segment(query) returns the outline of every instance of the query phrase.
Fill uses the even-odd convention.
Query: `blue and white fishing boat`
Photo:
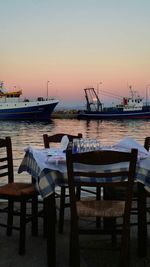
[[[98,120],[107,119],[142,119],[142,118],[146,119],[150,119],[150,105],[148,105],[146,100],[146,104],[144,104],[143,99],[143,98],[138,95],[137,92],[132,90],[131,86],[130,85],[130,90],[131,96],[129,97],[123,97],[120,104],[112,107],[104,107],[104,106],[99,99],[98,95],[94,89],[95,88],[88,88],[84,89],[85,93],[85,97],[87,102],[86,106],[86,110],[80,111],[78,115],[79,120],[80,119],[100,119]]]
[[[2,81],[0,81],[0,120],[50,120],[51,114],[56,106],[59,102],[58,100],[51,98],[46,97],[48,98],[39,97],[35,100],[23,99],[21,98],[22,92],[22,90],[8,92],[4,87]]]

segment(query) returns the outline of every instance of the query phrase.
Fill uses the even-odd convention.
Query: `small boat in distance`
[[[150,118],[150,106],[146,104],[147,105],[144,105],[143,100],[143,98],[138,95],[136,91],[133,91],[131,86],[129,86],[131,95],[130,97],[123,97],[120,104],[112,107],[104,107],[99,98],[94,88],[88,88],[84,89],[85,93],[86,102],[86,110],[80,111],[79,111],[78,115],[78,119],[100,119],[98,120],[107,119],[139,119],[146,118],[144,119]]]
[[[39,120],[50,120],[50,118],[51,114],[56,106],[59,102],[59,101],[52,98],[47,98],[39,97],[35,100],[23,99],[19,97],[22,95],[22,90],[7,92],[6,88],[5,90],[2,81],[0,81],[0,120],[34,120],[32,121]]]

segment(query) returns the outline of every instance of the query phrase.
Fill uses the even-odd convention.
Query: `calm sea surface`
[[[57,133],[69,133],[73,134],[82,133],[83,137],[90,138],[96,138],[100,140],[102,145],[111,145],[117,142],[125,136],[129,136],[134,138],[142,144],[144,143],[144,139],[146,136],[150,136],[150,120],[129,120],[119,121],[115,120],[111,121],[97,121],[95,120],[91,121],[71,119],[55,119],[48,123],[40,122],[20,122],[0,121],[0,136],[3,137],[10,136],[12,140],[15,172],[17,173],[18,168],[24,155],[24,149],[29,146],[39,147],[43,147],[43,139],[42,137],[44,133],[52,134]],[[27,179],[28,175],[24,173],[25,174],[17,175],[17,179]]]

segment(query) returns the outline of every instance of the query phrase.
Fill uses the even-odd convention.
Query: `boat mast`
[[[0,81],[0,93],[4,94],[4,87],[3,89],[4,82],[2,81]]]
[[[129,87],[131,94],[131,98],[133,99],[137,96],[137,92],[133,90],[131,84]]]

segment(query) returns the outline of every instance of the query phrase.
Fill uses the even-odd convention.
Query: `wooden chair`
[[[150,137],[146,137],[144,141],[144,147],[148,152],[150,149]],[[150,193],[149,192],[145,190],[146,198],[148,199],[149,198],[150,200]],[[150,213],[150,207],[147,203],[146,208],[147,212]]]
[[[60,194],[57,194],[57,197],[60,197],[59,217],[59,222],[58,229],[59,233],[61,233],[63,232],[64,216],[64,212],[65,208],[70,207],[70,202],[67,202],[66,200],[69,196],[67,192],[68,186],[67,180],[66,183],[61,185],[60,186]],[[66,135],[68,136],[69,141],[73,141],[74,138],[82,138],[82,134],[80,133],[79,133],[76,135],[67,134],[63,133],[57,133],[59,134],[49,135],[45,134],[43,135],[44,147],[46,148],[50,148],[51,144],[54,143],[60,143],[63,136]],[[80,198],[80,189],[79,187],[77,193]]]
[[[141,259],[141,257],[146,257],[148,250],[147,238],[148,236],[148,227],[150,223],[148,214],[150,214],[150,206],[149,202],[150,198],[150,192],[146,190],[144,184],[138,183],[137,193],[138,195],[136,200],[138,204],[137,207],[138,208],[134,211],[138,214],[138,255]],[[144,147],[148,152],[150,149],[150,137],[146,137],[144,141]]]
[[[133,197],[134,207],[132,209],[131,213],[134,215],[138,215],[138,206],[137,208],[138,202],[138,186],[139,185],[135,184],[134,193],[134,199]],[[144,140],[144,147],[148,152],[150,148],[150,137],[146,137]],[[145,192],[146,198],[150,198],[150,194],[149,192],[145,190]],[[146,208],[147,212],[150,213],[150,207],[147,203]],[[133,225],[138,225],[138,222],[133,222],[135,223],[130,223]],[[149,225],[149,222],[148,223]]]
[[[0,226],[6,227],[8,237],[12,234],[13,229],[20,231],[19,240],[19,254],[25,254],[25,241],[26,223],[32,220],[32,234],[37,236],[37,191],[34,184],[30,183],[21,182],[19,183],[14,181],[13,161],[11,137],[7,137],[5,138],[0,138],[0,179],[5,179],[5,183],[0,186],[0,199],[4,199],[8,201],[7,208],[1,209],[1,213],[5,212],[7,215],[7,223],[0,223]],[[31,200],[32,204],[31,213],[33,214],[27,214],[26,209],[26,205],[29,200]],[[20,216],[20,223],[18,227],[13,224],[13,216]],[[20,210],[15,212],[14,206],[15,201],[20,204]]]
[[[150,137],[146,137],[144,141],[144,147],[148,152],[150,148]]]
[[[80,267],[80,261],[79,234],[89,234],[93,233],[106,234],[112,234],[115,230],[115,234],[121,234],[121,245],[119,267],[128,267],[128,261],[130,233],[130,214],[131,208],[133,187],[134,181],[137,157],[137,149],[132,149],[131,153],[114,151],[96,151],[83,153],[73,154],[71,145],[69,145],[66,154],[67,160],[68,180],[70,197],[71,211],[71,219],[70,242],[70,262],[71,266]],[[101,186],[102,187],[116,187],[121,185],[126,187],[126,196],[125,200],[94,200],[86,199],[77,200],[75,192],[75,187],[79,185],[95,187]],[[79,219],[82,217],[96,217],[112,219],[111,229],[102,228],[86,229],[80,229]],[[122,164],[129,162],[129,168],[117,170],[108,172],[100,171],[100,168],[105,165],[105,169],[108,164]],[[121,229],[115,228],[115,219],[121,217],[123,218],[123,228]],[[83,164],[84,168],[77,171],[75,167],[78,163]],[[114,179],[112,183],[110,180],[117,177],[123,177],[118,182]],[[107,183],[103,178],[108,178]],[[96,170],[96,165],[98,165],[99,169]],[[127,178],[125,182],[123,178]]]

